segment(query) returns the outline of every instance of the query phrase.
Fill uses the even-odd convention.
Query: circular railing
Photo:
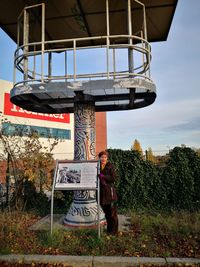
[[[105,78],[112,79],[133,77],[139,77],[145,79],[150,80],[150,71],[151,49],[150,45],[144,38],[133,35],[113,35],[109,36],[102,36],[82,38],[58,40],[50,41],[29,43],[25,45],[19,46],[15,52],[14,63],[14,82],[15,86],[23,84],[38,82],[43,83],[51,81],[76,81],[82,79],[96,79]],[[77,52],[88,49],[88,56],[89,58],[91,49],[101,49],[101,58],[103,51],[105,60],[105,71],[101,72],[97,70],[94,73],[92,67],[90,73],[77,72],[78,59],[77,58]],[[69,74],[65,66],[64,75],[52,75],[52,67],[55,66],[52,55],[55,54],[63,55],[63,65],[68,66],[67,57],[67,53],[71,53],[72,61],[71,59],[72,70]],[[117,70],[116,57],[116,52],[123,50],[132,51],[133,55],[131,60],[132,62],[129,61],[123,70]],[[94,41],[99,39],[103,41],[103,45],[94,45],[86,47],[81,47],[81,41]],[[18,71],[24,75],[22,81],[16,81],[17,72]],[[37,51],[29,51],[31,46],[31,48],[37,46]],[[45,49],[45,47],[49,47],[57,45],[59,47],[51,49],[52,48]],[[59,48],[62,44],[66,45],[66,48]],[[113,39],[117,40],[117,44],[112,43]],[[44,49],[38,50],[38,46],[44,47]],[[133,66],[132,70],[128,69],[130,64]],[[120,40],[122,41],[127,40],[127,43],[121,42],[120,44]],[[95,60],[98,61],[98,56]]]

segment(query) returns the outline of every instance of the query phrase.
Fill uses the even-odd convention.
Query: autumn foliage
[[[2,118],[1,124],[5,121],[8,127],[15,127],[12,135],[7,135],[6,129],[2,128],[0,130],[0,137],[1,147],[0,158],[1,164],[6,165],[6,206],[13,207],[18,210],[21,210],[25,208],[26,202],[24,198],[26,194],[25,190],[29,184],[34,186],[36,191],[41,193],[45,190],[51,190],[52,176],[53,168],[54,170],[55,160],[54,162],[52,151],[59,141],[55,139],[49,139],[46,141],[46,145],[40,140],[38,134],[33,131],[23,132],[24,130],[20,126],[13,125],[8,122],[6,118]]]

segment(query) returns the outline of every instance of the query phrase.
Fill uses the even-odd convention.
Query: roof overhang
[[[69,1],[53,0],[50,1],[46,0],[0,0],[0,27],[12,38],[14,42],[17,42],[17,26],[18,16],[26,6],[29,6],[44,2],[45,4],[45,41],[54,40],[77,38],[96,36],[106,36],[106,1],[100,0],[67,0]],[[167,38],[175,11],[178,0],[140,0],[140,2],[144,4],[146,9],[146,17],[148,41],[150,42],[165,41]],[[110,0],[109,3],[110,25],[110,35],[127,34],[127,0]],[[30,38],[29,42],[40,41],[41,31],[41,13],[39,9],[32,9],[30,17]],[[142,9],[141,5],[137,4],[132,0],[132,15],[133,21],[132,26],[134,35],[141,27]],[[84,45],[91,45],[87,43]]]

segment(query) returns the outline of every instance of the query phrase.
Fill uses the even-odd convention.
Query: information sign
[[[64,190],[71,189],[83,189],[87,188],[88,189],[92,189],[97,188],[97,161],[58,161],[55,182],[55,189],[60,189]]]

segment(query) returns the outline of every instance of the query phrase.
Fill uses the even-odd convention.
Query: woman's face
[[[105,154],[101,156],[100,159],[100,160],[102,164],[106,164],[108,159],[107,154],[106,156]]]

